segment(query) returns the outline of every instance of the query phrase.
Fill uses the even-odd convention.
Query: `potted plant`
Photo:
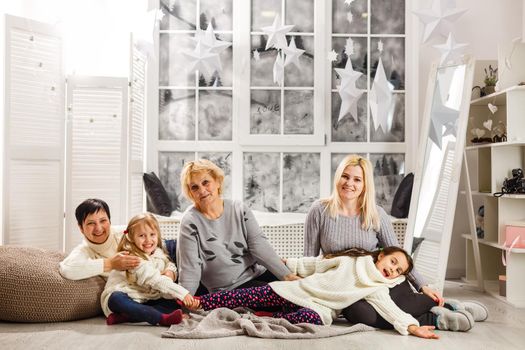
[[[490,64],[487,71],[487,68],[484,69],[485,73],[484,84],[485,82],[485,86],[483,89],[486,96],[495,92],[495,86],[498,80],[497,74],[498,68],[493,68]]]

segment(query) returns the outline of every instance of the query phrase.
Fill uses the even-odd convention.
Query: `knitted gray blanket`
[[[173,325],[166,331],[162,333],[162,337],[168,338],[197,339],[227,337],[241,335],[263,338],[294,339],[305,339],[331,337],[357,332],[374,330],[374,328],[361,324],[350,326],[347,322],[341,323],[336,322],[330,326],[321,326],[303,323],[301,324],[292,324],[284,319],[255,316],[246,309],[238,309],[232,310],[225,308],[220,308],[207,312],[203,312],[199,314],[192,313],[191,318],[183,320],[181,324]]]

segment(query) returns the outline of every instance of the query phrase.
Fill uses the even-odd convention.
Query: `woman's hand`
[[[285,276],[284,275],[284,280],[287,281],[291,281],[303,279],[295,274],[291,273],[289,274]]]
[[[175,281],[177,276],[176,273],[171,270],[170,270],[167,269],[162,272],[162,275],[164,275],[168,277],[173,281]]]
[[[118,253],[113,257],[108,259],[104,259],[104,273],[113,270],[117,270],[122,271],[132,269],[137,267],[140,263],[140,258],[133,255],[129,255],[129,252],[123,251]]]
[[[420,326],[410,325],[408,328],[408,332],[413,335],[419,337],[429,339],[439,339],[439,336],[432,331],[436,328],[433,326]]]
[[[443,306],[444,304],[444,298],[442,297],[438,291],[435,291],[428,286],[423,286],[421,289],[422,293],[428,296],[433,299],[437,304],[438,302],[438,306]]]

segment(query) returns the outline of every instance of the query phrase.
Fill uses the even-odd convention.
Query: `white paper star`
[[[349,6],[356,0],[345,0],[345,4],[348,6]]]
[[[373,84],[370,93],[370,106],[372,117],[376,130],[377,130],[381,127],[384,133],[387,133],[391,127],[393,119],[393,112],[394,110],[393,105],[395,101],[392,94],[394,87],[386,78],[386,73],[385,73],[381,57],[380,57]]]
[[[260,55],[258,51],[259,50],[254,50],[253,52],[253,56],[256,62],[258,62],[260,59]]]
[[[286,37],[285,38],[286,33],[290,32],[295,25],[281,25],[281,21],[279,13],[277,14],[272,25],[273,26],[267,26],[260,29],[268,36],[267,43],[265,49],[267,50],[272,47],[279,49],[287,46]]]
[[[356,81],[357,81],[362,74],[361,72],[355,71],[354,72],[353,67],[350,59],[347,60],[347,61],[344,69],[339,68],[335,68],[336,73],[338,74],[341,80],[340,89],[344,90],[350,86],[355,86]]]
[[[450,33],[445,43],[440,45],[434,45],[433,47],[437,49],[441,52],[440,65],[442,65],[448,62],[453,61],[458,58],[462,56],[461,50],[469,44],[461,43],[457,43],[453,37],[452,33]]]
[[[424,25],[424,28],[422,41],[424,43],[436,35],[441,35],[445,37],[451,32],[451,24],[467,11],[466,9],[447,8],[446,4],[447,0],[434,0],[430,9],[414,11]]]
[[[201,35],[201,42],[209,48],[210,52],[219,54],[226,49],[232,45],[232,43],[227,41],[217,40],[213,30],[213,25],[209,24],[205,33],[203,37]]]
[[[300,68],[299,59],[299,57],[306,51],[302,49],[298,49],[296,46],[294,37],[291,37],[290,44],[289,46],[282,48],[282,52],[287,55],[286,56],[285,62],[284,66],[287,66],[292,63],[297,67]]]
[[[351,38],[347,38],[345,46],[345,52],[347,56],[350,56],[354,54],[354,44],[352,39]]]
[[[186,51],[188,50],[181,51],[181,54],[189,60],[187,70],[190,72],[197,70],[204,75],[209,75],[213,73],[214,68],[220,67],[220,61],[218,55],[214,53],[210,53],[208,49],[204,48],[202,44],[199,41],[193,51]]]
[[[162,9],[158,9],[157,13],[156,14],[156,20],[159,22],[161,22],[165,15],[165,14]]]
[[[328,52],[327,56],[327,60],[331,62],[336,61],[338,56],[338,55],[334,50],[330,50],[332,51]]]
[[[452,134],[449,125],[451,124],[455,125],[458,118],[459,114],[457,109],[447,107],[444,102],[441,95],[441,88],[437,87],[435,91],[435,97],[433,100],[432,111],[432,115],[430,124],[429,137],[441,150],[442,146],[442,137],[447,135]],[[443,128],[444,126],[446,129],[445,131],[446,135],[444,135]],[[455,131],[453,135],[456,135]]]
[[[347,14],[347,21],[350,23],[354,22],[353,21],[353,15],[350,10]]]
[[[378,45],[377,43],[377,48],[380,53],[382,53],[384,49],[384,44],[381,39],[380,41],[379,39]]]
[[[276,58],[273,69],[273,81],[282,87],[284,82],[284,60],[280,52],[279,52]]]

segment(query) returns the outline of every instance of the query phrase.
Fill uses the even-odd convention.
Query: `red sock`
[[[121,323],[125,323],[129,321],[129,317],[126,315],[124,314],[112,313],[107,317],[106,322],[107,325],[112,325]]]
[[[272,312],[264,311],[258,311],[254,312],[255,315],[261,317],[273,317],[274,314]]]
[[[180,323],[181,322],[183,318],[183,314],[182,310],[178,309],[169,314],[162,314],[159,324],[163,326],[167,326]]]

